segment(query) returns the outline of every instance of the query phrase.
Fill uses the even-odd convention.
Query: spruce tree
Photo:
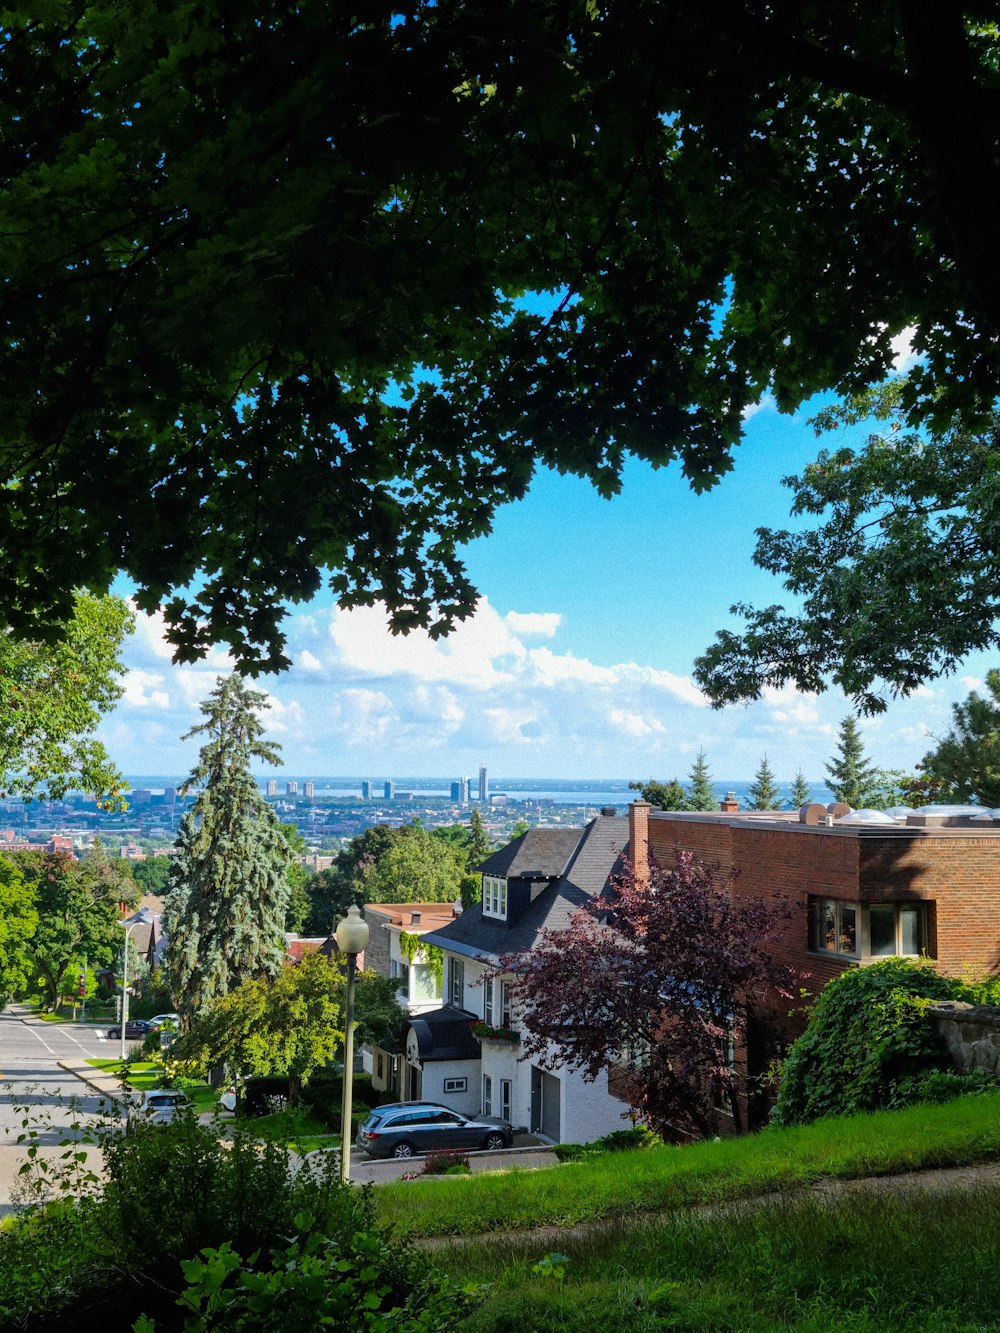
[[[689,783],[687,793],[687,809],[691,811],[712,811],[718,808],[719,800],[712,784],[704,751],[700,750],[689,776]]]
[[[749,810],[764,811],[774,810],[779,807],[779,791],[765,754],[762,759],[755,775],[754,781],[749,790]]]
[[[481,814],[478,808],[473,808],[470,819],[469,838],[467,849],[467,863],[470,871],[475,871],[490,853],[490,841],[483,825]]]
[[[799,809],[811,800],[811,788],[800,768],[796,774],[790,793],[788,804],[790,809]]]
[[[856,717],[850,715],[842,721],[839,732],[837,752],[825,767],[836,799],[858,809],[869,804],[880,786],[878,773],[865,753],[863,740],[858,729]]]
[[[274,976],[282,965],[284,921],[288,897],[287,868],[292,856],[275,814],[263,798],[249,769],[253,759],[270,768],[280,762],[280,747],[263,739],[264,729],[256,711],[267,706],[266,696],[249,688],[241,677],[234,675],[220,681],[200,709],[207,719],[184,736],[206,735],[197,764],[181,791],[198,788],[193,810],[182,816],[163,919],[168,941],[166,964],[172,995],[185,1027],[214,1001],[246,980]]]

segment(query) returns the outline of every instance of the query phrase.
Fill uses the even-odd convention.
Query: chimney
[[[729,790],[720,805],[720,811],[724,813],[736,813],[740,811],[739,803],[734,792]]]
[[[646,882],[649,876],[648,818],[651,807],[649,803],[644,801],[635,801],[629,804],[629,850],[636,877],[639,882]]]

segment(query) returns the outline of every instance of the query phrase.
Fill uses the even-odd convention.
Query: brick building
[[[804,975],[803,987],[814,994],[844,969],[889,956],[926,956],[947,975],[988,976],[1000,970],[1000,818],[971,807],[931,807],[916,813],[853,812],[847,807],[807,806],[800,812],[687,813],[658,811],[639,801],[630,807],[630,848],[639,874],[651,856],[668,869],[681,849],[717,866],[722,877],[732,876],[733,896],[788,901],[794,908],[774,948],[779,958]],[[752,1016],[745,1055],[748,1075],[758,1077],[805,1021],[776,1010]],[[760,1124],[767,1106],[750,1107],[749,1122]]]

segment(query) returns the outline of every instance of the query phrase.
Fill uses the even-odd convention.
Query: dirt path
[[[742,1197],[715,1204],[703,1204],[656,1211],[640,1211],[562,1226],[548,1225],[528,1229],[492,1232],[482,1236],[429,1237],[413,1240],[417,1248],[432,1251],[489,1240],[490,1244],[529,1245],[544,1250],[556,1248],[571,1240],[627,1233],[687,1211],[703,1214],[730,1212],[735,1213],[768,1205],[785,1203],[811,1195],[819,1202],[832,1203],[849,1196],[884,1194],[901,1195],[952,1191],[957,1188],[988,1187],[1000,1188],[1000,1161],[951,1168],[940,1168],[900,1174],[850,1179],[828,1179],[788,1191]]]

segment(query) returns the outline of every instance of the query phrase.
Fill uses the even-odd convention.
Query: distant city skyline
[[[790,689],[769,692],[757,703],[714,712],[691,680],[692,662],[722,628],[739,627],[728,608],[740,599],[759,606],[788,601],[778,581],[751,565],[757,526],[792,527],[781,477],[801,471],[821,446],[841,444],[841,434],[818,443],[807,421],[819,404],[785,418],[766,400],[747,422],[747,439],[736,452],[734,470],[711,494],[694,496],[676,470],[626,463],[622,495],[606,502],[581,480],[542,472],[525,500],[497,511],[493,533],[465,551],[470,576],[483,594],[475,615],[445,639],[391,636],[378,606],[338,611],[328,593],[294,610],[287,624],[290,671],[256,681],[273,703],[264,718],[269,738],[282,744],[286,773],[368,773],[379,785],[389,773],[430,770],[474,780],[480,769],[543,777],[684,778],[702,748],[712,772],[749,781],[765,755],[778,778],[821,777],[850,704],[837,693],[806,697]],[[197,706],[231,663],[219,649],[198,665],[174,666],[158,619],[143,617],[125,649],[125,695],[99,733],[123,771],[190,772],[199,741],[178,739],[201,719]],[[995,658],[979,653],[953,678],[931,682],[860,726],[869,754],[880,767],[910,770],[949,726],[951,705],[980,684]]]

